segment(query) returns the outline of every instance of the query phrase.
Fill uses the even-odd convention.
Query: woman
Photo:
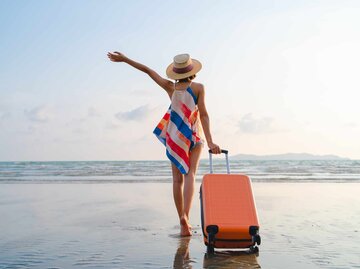
[[[204,141],[202,134],[204,132],[209,149],[216,154],[220,154],[220,147],[213,142],[210,130],[209,119],[205,104],[205,95],[204,86],[199,83],[191,82],[202,67],[200,62],[192,58],[187,54],[181,54],[174,57],[174,61],[168,67],[166,71],[168,77],[176,81],[174,82],[163,78],[153,70],[146,66],[130,59],[123,54],[118,52],[108,53],[107,55],[110,60],[114,62],[123,62],[147,74],[161,87],[166,91],[171,101],[171,105],[166,113],[153,132],[165,146],[167,155],[171,162],[173,179],[173,195],[179,218],[181,230],[180,232],[181,236],[192,236],[189,214],[194,194],[195,177]]]

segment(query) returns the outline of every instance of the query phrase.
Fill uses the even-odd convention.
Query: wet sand
[[[123,183],[119,184],[0,184],[0,268],[278,268],[360,268],[360,183],[254,183],[253,188],[256,200],[261,227],[262,242],[258,256],[237,250],[216,252],[215,257],[207,258],[205,254],[206,249],[202,240],[198,191],[195,195],[191,216],[194,234],[191,238],[180,238],[176,211],[172,200],[171,183]]]

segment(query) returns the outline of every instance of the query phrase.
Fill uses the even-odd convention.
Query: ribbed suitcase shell
[[[216,248],[250,248],[256,244],[260,244],[260,237],[258,234],[259,228],[259,224],[250,180],[248,176],[239,174],[206,174],[203,179],[200,191],[201,207],[201,218],[205,244],[209,245],[209,234],[207,230],[212,227],[217,227],[218,230],[211,245]]]

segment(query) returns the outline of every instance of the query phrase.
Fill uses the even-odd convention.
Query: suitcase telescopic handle
[[[230,174],[230,168],[228,156],[228,150],[226,150],[222,149],[220,152],[225,154],[226,164],[227,169],[227,173]],[[212,158],[212,154],[214,154],[211,149],[209,149],[209,153],[210,169],[210,174],[213,174],[213,167]]]

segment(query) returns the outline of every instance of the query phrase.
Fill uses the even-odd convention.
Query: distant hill
[[[334,155],[315,155],[307,153],[286,153],[286,154],[264,155],[241,154],[239,154],[231,156],[231,159],[236,160],[349,160],[349,158],[345,158]]]

